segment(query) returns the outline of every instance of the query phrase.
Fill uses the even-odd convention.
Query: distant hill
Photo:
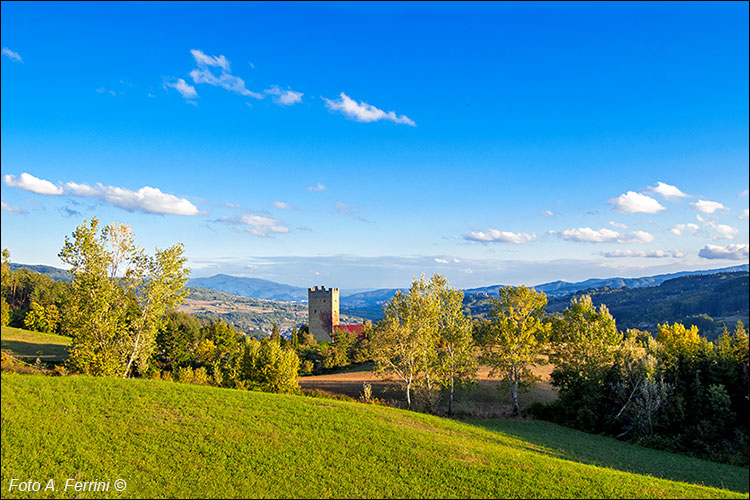
[[[608,297],[603,302],[610,306],[619,326],[668,321],[683,321],[685,317],[706,314],[716,321],[730,320],[734,315],[717,315],[715,310],[705,307],[705,302],[696,302],[691,298],[683,313],[677,314],[677,297],[671,295],[660,298],[659,290],[642,294],[629,292],[612,296],[612,290],[636,290],[657,287],[670,280],[690,276],[712,275],[735,272],[748,272],[748,264],[725,268],[680,272],[635,278],[595,278],[573,283],[557,281],[534,286],[537,291],[544,291],[549,297],[549,310],[554,312],[555,299],[561,299],[560,304],[569,304],[571,294],[590,293],[599,297]],[[193,278],[188,283],[189,287],[203,287],[202,298],[214,304],[205,310],[197,313],[219,317],[236,325],[246,331],[254,329],[269,330],[268,321],[276,321],[290,328],[292,324],[306,321],[306,310],[305,306],[289,309],[283,303],[307,301],[307,289],[256,278],[238,277],[220,274],[206,278]],[[398,289],[387,288],[360,292],[341,290],[340,309],[342,315],[377,320],[382,317],[382,305],[391,299]],[[464,306],[474,315],[480,317],[489,309],[489,296],[495,296],[502,284],[464,290],[465,294]],[[67,271],[50,266],[34,266],[19,264],[11,264],[11,269],[24,268],[50,275],[53,279],[70,280],[70,275]],[[673,301],[672,312],[662,311],[636,321],[635,314],[639,307],[649,306],[653,309],[665,300]],[[713,294],[708,290],[701,290],[702,295],[720,303],[726,302],[722,296]],[[265,306],[240,300],[242,298],[266,299],[272,301]],[[208,297],[208,289],[233,295],[224,298]],[[231,310],[224,306],[219,307],[217,300],[225,303],[238,302],[239,310]],[[613,300],[626,296],[627,300],[615,307]],[[689,281],[679,282],[677,286],[691,286]],[[647,300],[658,301],[658,304],[646,304]],[[607,293],[593,294],[595,290],[603,290]],[[270,315],[262,316],[260,311],[269,311]],[[748,314],[740,312],[740,319],[746,318]],[[714,331],[721,323],[714,323]],[[739,296],[747,297],[746,291]]]
[[[219,274],[214,276],[205,278],[194,278],[188,281],[188,286],[202,287],[227,292],[246,297],[262,298],[283,301],[307,301],[307,288],[273,282],[273,281],[255,278],[237,277],[223,274]],[[340,297],[373,289],[366,288],[350,289],[351,290],[340,289]]]
[[[51,266],[43,265],[31,265],[14,263],[10,263],[9,265],[11,272],[20,269],[27,269],[31,271],[47,275],[55,280],[68,282],[72,280],[72,276],[69,271]]]
[[[721,333],[725,324],[732,331],[737,321],[742,320],[746,326],[750,323],[750,274],[746,271],[703,275],[684,276],[667,280],[656,286],[636,288],[604,288],[579,292],[575,295],[564,297],[551,298],[547,307],[548,312],[560,312],[568,306],[572,297],[586,293],[590,295],[595,305],[606,304],[616,321],[619,329],[636,328],[655,332],[658,323],[677,322],[697,325],[702,335],[710,340],[717,338]]]
[[[273,323],[277,324],[282,332],[290,331],[292,327],[307,322],[307,306],[299,303],[241,296],[221,291],[198,287],[188,287],[189,294],[177,310],[191,314],[201,318],[223,321],[233,325],[242,332],[249,334],[257,334],[261,331],[270,333]]]
[[[277,324],[282,334],[290,333],[292,328],[308,322],[308,305],[297,302],[284,301],[241,296],[222,291],[199,287],[188,287],[189,294],[177,310],[203,318],[214,320],[221,320],[233,325],[242,332],[252,335],[264,336],[260,332],[271,332],[273,322]],[[342,314],[339,319],[344,323],[361,323],[363,319],[349,314]]]
[[[749,266],[746,264],[736,266],[706,270],[687,271],[636,278],[594,278],[579,282],[572,283],[563,281],[557,281],[541,284],[534,287],[536,291],[543,292],[549,297],[561,297],[585,290],[604,288],[619,288],[623,287],[638,288],[658,285],[668,280],[684,276],[714,274],[727,272],[748,271]],[[496,295],[503,284],[463,290],[466,295],[485,294]]]
[[[559,281],[541,284],[534,287],[537,291],[544,291],[550,298],[559,297],[566,297],[571,294],[583,291],[605,288],[611,289],[624,287],[633,288],[656,286],[670,279],[686,276],[701,275],[706,275],[729,272],[748,271],[748,264],[724,268],[707,270],[688,271],[637,278],[623,278],[591,279],[574,283]],[[387,301],[391,300],[397,289],[381,289],[368,292],[349,295],[341,299],[341,311],[366,318],[374,321],[382,317],[382,305]],[[483,301],[481,297],[497,296],[499,290],[503,285],[494,285],[485,287],[465,289],[465,304],[469,309],[481,311],[483,306],[473,306],[469,304],[486,304],[488,309],[489,302]],[[469,299],[473,296],[478,297],[475,301]]]
[[[624,287],[583,290],[563,297],[549,297],[546,313],[559,313],[569,306],[571,299],[586,294],[590,295],[595,305],[605,304],[616,321],[618,329],[636,328],[655,332],[658,324],[680,322],[687,325],[695,324],[703,336],[712,340],[720,335],[725,324],[732,330],[739,319],[746,324],[750,324],[750,285],[746,271],[713,274],[684,276],[667,280],[656,286],[633,288]],[[488,318],[491,305],[491,295],[465,295],[464,308],[475,318]]]
[[[224,274],[218,274],[210,277],[193,278],[188,281],[188,286],[205,288],[222,291],[242,296],[283,301],[307,301],[307,288],[284,284],[257,278],[238,277]],[[684,276],[713,274],[727,272],[748,271],[748,264],[715,269],[688,271],[634,278],[594,278],[579,282],[555,281],[534,286],[537,291],[543,291],[550,297],[561,297],[584,290],[604,288],[636,288],[659,285],[667,280]],[[397,290],[408,290],[403,288],[368,289],[340,289],[342,307],[353,308],[368,308],[374,305],[381,305],[392,298]],[[50,266],[11,263],[11,270],[25,268],[48,275],[54,279],[69,281],[72,277],[68,271]],[[483,287],[464,289],[465,295],[497,294],[499,289],[504,285],[499,284]]]
[[[307,288],[298,287],[290,285],[282,284],[267,280],[254,278],[237,277],[223,274],[219,274],[214,276],[203,278],[194,278],[189,280],[188,286],[208,288],[246,297],[250,297],[284,301],[307,301]]]
[[[382,305],[391,300],[397,291],[407,292],[409,289],[379,289],[371,291],[358,293],[340,298],[340,312],[373,320],[381,319],[382,315]]]

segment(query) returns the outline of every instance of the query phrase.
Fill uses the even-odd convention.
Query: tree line
[[[596,309],[589,295],[576,296],[562,313],[545,315],[546,295],[523,286],[501,288],[490,309],[490,319],[470,323],[461,310],[462,291],[450,288],[445,279],[437,274],[430,280],[416,278],[407,294],[398,293],[384,308],[385,317],[373,330],[372,353],[380,372],[398,379],[404,389],[408,406],[412,406],[410,391],[415,386],[428,391],[443,391],[448,402],[448,414],[452,412],[454,386],[475,382],[479,364],[490,368],[490,376],[501,379],[511,396],[514,415],[519,413],[518,393],[537,381],[532,368],[552,362],[551,383],[557,390],[557,399],[549,404],[533,403],[527,409],[533,416],[594,433],[601,433],[661,449],[682,452],[717,461],[748,465],[749,382],[748,334],[741,320],[731,332],[727,327],[714,343],[704,339],[694,325],[688,328],[680,323],[658,325],[658,335],[635,329],[620,331],[605,304]]]

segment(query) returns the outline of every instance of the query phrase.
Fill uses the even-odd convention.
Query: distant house
[[[357,325],[335,325],[333,328],[333,333],[334,338],[337,333],[341,332],[356,333],[360,338],[364,334],[366,327],[364,324],[359,324]]]

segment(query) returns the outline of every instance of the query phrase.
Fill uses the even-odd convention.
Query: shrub
[[[240,379],[246,387],[271,392],[296,392],[299,388],[298,383],[299,359],[294,350],[282,348],[277,342],[269,341],[259,342],[253,339],[246,343],[241,361]]]

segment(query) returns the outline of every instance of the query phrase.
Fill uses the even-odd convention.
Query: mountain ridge
[[[307,288],[275,282],[270,280],[235,276],[224,274],[219,274],[209,277],[190,278],[186,286],[207,288],[246,297],[292,302],[307,302]],[[582,291],[605,288],[636,288],[659,285],[667,280],[685,276],[715,274],[726,272],[748,271],[748,263],[735,266],[691,271],[685,271],[633,278],[616,277],[610,278],[591,278],[578,282],[556,281],[539,284],[532,287],[552,297],[562,297]],[[354,308],[381,304],[392,298],[397,290],[405,291],[409,288],[380,288],[376,289],[341,289],[340,294],[342,307]],[[69,271],[51,266],[10,263],[11,270],[23,268],[49,275],[55,279],[69,281],[71,277]],[[485,295],[496,294],[499,288],[506,285],[496,284],[487,286],[463,289],[465,295]]]

